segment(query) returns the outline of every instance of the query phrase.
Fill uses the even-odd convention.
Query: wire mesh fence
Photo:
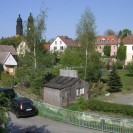
[[[39,101],[33,100],[34,105],[36,106],[40,114],[43,116],[49,117],[64,122],[75,125],[80,126],[87,128],[89,128],[102,131],[114,133],[133,133],[133,120],[129,119],[119,118],[112,117],[101,115],[94,114],[90,113],[81,112],[69,110],[44,103]]]

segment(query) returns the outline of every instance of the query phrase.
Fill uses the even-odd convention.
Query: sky
[[[35,19],[39,13],[41,9],[45,9],[47,17],[46,18],[45,22],[46,26],[46,30],[43,35],[43,36],[47,41],[52,38],[54,38],[59,35],[69,36],[71,38],[75,39],[76,37],[76,27],[79,22],[81,18],[81,16],[85,11],[88,7],[93,14],[95,18],[96,30],[97,35],[103,35],[106,30],[111,29],[116,32],[117,32],[124,29],[130,29],[133,33],[133,16],[131,15],[133,12],[133,0],[2,0],[0,4],[0,38],[3,37],[8,37],[16,35],[16,21],[18,17],[19,13],[24,23],[28,18],[30,11]]]

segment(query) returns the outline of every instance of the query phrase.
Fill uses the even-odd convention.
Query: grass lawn
[[[133,75],[129,74],[130,73],[126,70],[118,70],[118,73],[121,78],[123,86],[123,88],[121,89],[126,90],[133,90]]]

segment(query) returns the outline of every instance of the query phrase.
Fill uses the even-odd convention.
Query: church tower
[[[34,20],[32,14],[30,12],[30,16],[28,18],[27,31],[28,34],[33,34],[34,32]]]
[[[20,17],[20,13],[17,19],[16,31],[16,35],[23,35],[23,31],[22,18]]]

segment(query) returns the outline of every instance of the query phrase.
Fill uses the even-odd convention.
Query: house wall
[[[117,45],[107,45],[109,46],[111,46],[111,50],[110,55],[112,56],[117,54],[117,49],[118,49]],[[97,49],[96,50],[103,56],[104,54],[103,49],[104,51],[104,46],[106,46],[106,45],[97,45]]]
[[[9,75],[14,76],[16,71],[17,66],[10,66],[6,65],[8,66],[3,65],[4,71],[5,73],[9,73]]]
[[[44,87],[44,100],[43,98],[44,102],[45,102],[52,105],[59,106],[60,107],[61,106],[60,103],[61,103],[60,96],[60,90],[46,87]]]
[[[72,103],[74,103],[79,96],[80,96],[82,95],[77,95],[77,89],[85,88],[84,89],[84,95],[83,95],[87,101],[88,97],[88,90],[89,88],[88,83],[82,80],[80,80],[77,82],[72,86],[65,88],[61,90],[61,106],[64,107],[62,106],[67,106]]]
[[[117,49],[118,49],[117,45],[111,45],[111,51],[110,55],[112,56],[117,54]]]
[[[124,44],[125,47],[126,45],[126,56],[125,65],[127,65],[129,61],[130,62],[133,61],[133,44]]]
[[[10,54],[3,65],[3,67],[4,71],[8,73],[13,76],[13,74],[14,76],[16,71],[17,65],[17,63],[13,56]]]
[[[50,45],[50,51],[52,52],[56,51],[60,52],[64,52],[65,48],[67,48],[67,45],[58,37],[57,37],[54,42]],[[63,50],[60,48],[63,47]]]

